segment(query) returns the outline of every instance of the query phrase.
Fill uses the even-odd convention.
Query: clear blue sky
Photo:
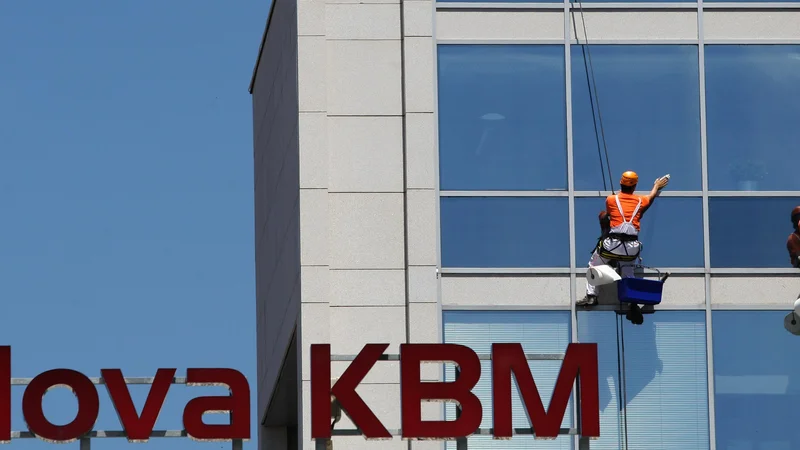
[[[153,376],[158,367],[175,367],[182,376],[187,367],[231,367],[241,370],[250,380],[254,407],[256,383],[251,102],[247,89],[269,7],[269,0],[209,1],[186,0],[0,1],[0,344],[12,345],[12,372],[14,377],[30,377],[50,368],[67,367],[96,377],[103,367],[120,367],[126,376]],[[156,428],[180,429],[184,402],[198,393],[221,393],[225,390],[173,386]],[[124,439],[94,440],[93,448],[179,449],[229,448],[221,444],[199,444],[187,439],[153,441],[149,444],[127,444]],[[69,392],[60,388],[46,395],[45,412],[54,423],[70,422],[77,403]],[[101,410],[96,429],[121,429],[101,386]],[[16,450],[78,448],[77,443],[65,447],[28,440],[5,446]],[[25,429],[21,409],[22,389],[14,388],[13,430]],[[147,391],[134,389],[134,400],[140,409]],[[256,431],[254,414],[251,440],[244,448],[255,448]]]

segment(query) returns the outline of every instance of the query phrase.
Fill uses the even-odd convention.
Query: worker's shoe
[[[597,304],[597,296],[595,295],[589,295],[587,294],[584,298],[577,301],[576,300],[576,305],[579,306],[593,306]]]

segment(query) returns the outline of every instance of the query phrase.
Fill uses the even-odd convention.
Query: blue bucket
[[[652,280],[640,278],[623,278],[617,281],[618,295],[618,300],[623,303],[629,303],[649,305],[656,305],[661,303],[663,287],[663,282],[658,280]]]

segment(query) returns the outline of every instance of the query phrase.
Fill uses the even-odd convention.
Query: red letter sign
[[[25,391],[23,397],[23,415],[30,431],[40,439],[51,442],[66,443],[74,441],[92,430],[98,415],[99,407],[99,400],[97,392],[92,382],[87,377],[80,373],[69,369],[55,369],[43,373],[34,378]],[[47,420],[42,409],[42,400],[47,390],[60,385],[65,385],[71,389],[78,399],[78,411],[75,419],[69,424],[62,426],[55,426]]]
[[[147,442],[151,434],[173,379],[176,369],[159,369],[154,380],[142,411],[141,417],[138,415],[123,376],[119,369],[102,369],[101,374],[118,415],[121,424],[126,433],[129,442]]]
[[[469,347],[453,344],[400,344],[401,362],[401,406],[403,438],[452,438],[469,436],[479,427],[482,419],[482,407],[480,401],[471,391],[480,379],[481,367],[477,356]],[[431,421],[423,422],[421,418],[421,400],[456,400],[461,405],[462,413],[459,418],[453,421]],[[420,365],[422,361],[436,362],[453,361],[461,367],[461,375],[456,381],[443,383],[434,382],[421,383],[420,378]]]
[[[367,344],[337,381],[331,389],[330,384],[331,380],[330,361],[330,344],[311,344],[311,394],[312,426],[311,435],[312,439],[331,438],[330,420],[331,402],[331,396],[335,397],[356,426],[362,430],[364,436],[368,439],[391,439],[391,435],[358,394],[355,389],[390,344]]]
[[[10,443],[11,439],[11,359],[10,355],[11,353],[10,346],[0,346],[0,444]]]
[[[188,402],[184,410],[183,419],[184,427],[190,438],[203,441],[217,441],[237,439],[248,440],[250,432],[250,423],[249,388],[246,378],[238,371],[231,369],[196,369],[189,368],[187,372],[187,385],[191,386],[204,385],[222,385],[228,387],[231,392],[231,396],[217,396],[197,397]],[[231,418],[231,425],[207,425],[202,420],[202,414],[229,410]]]
[[[597,350],[597,344],[577,344],[569,344],[550,402],[549,413],[545,411],[521,345],[517,344],[492,344],[493,416],[494,438],[508,438],[512,436],[511,377],[512,371],[516,377],[518,387],[525,405],[536,438],[557,438],[572,389],[573,382],[580,372],[580,389],[581,435],[587,437],[599,437],[599,404]]]

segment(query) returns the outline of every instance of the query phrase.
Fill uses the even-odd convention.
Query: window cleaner
[[[790,256],[790,264],[796,268],[800,268],[800,206],[796,206],[791,213],[791,220],[794,232],[790,234],[787,240],[786,246]]]
[[[795,268],[800,268],[800,206],[796,206],[791,213],[791,220],[794,232],[789,235],[786,245],[790,258],[790,264]],[[798,325],[798,317],[800,317],[800,293],[794,303],[793,311],[788,314],[784,320],[784,325],[787,330],[793,334],[800,335],[800,325]]]
[[[652,204],[663,188],[669,183],[670,175],[666,175],[656,180],[651,191],[648,195],[638,195],[633,194],[638,184],[638,175],[632,171],[625,171],[620,180],[620,193],[606,197],[606,214],[600,213],[601,228],[603,232],[593,252],[589,262],[589,267],[596,267],[600,265],[607,265],[613,261],[620,267],[620,276],[629,278],[634,276],[634,261],[640,256],[642,245],[638,238],[641,217]],[[591,306],[597,304],[597,286],[593,286],[587,281],[586,287],[587,293],[583,299],[577,301],[575,305],[584,306]]]

